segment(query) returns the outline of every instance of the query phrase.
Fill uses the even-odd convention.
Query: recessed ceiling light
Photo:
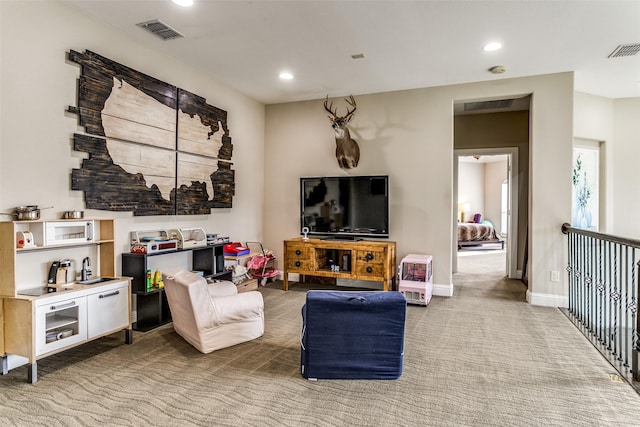
[[[185,7],[189,7],[193,6],[194,2],[193,0],[172,0],[173,3],[180,6]]]
[[[286,72],[282,72],[279,74],[279,78],[283,80],[292,80],[294,76],[293,75],[292,73],[288,72],[284,71]]]
[[[488,52],[493,51],[500,50],[498,49],[502,48],[502,44],[498,42],[492,42],[483,46],[483,50]]]

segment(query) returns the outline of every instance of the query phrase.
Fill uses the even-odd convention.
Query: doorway
[[[459,170],[459,158],[467,156],[475,157],[504,155],[508,157],[507,202],[508,207],[504,212],[499,201],[498,207],[493,209],[491,213],[477,211],[470,214],[480,213],[489,221],[495,224],[503,224],[503,214],[507,221],[506,230],[504,267],[502,274],[514,279],[521,279],[522,270],[518,270],[523,263],[525,252],[529,206],[528,178],[531,131],[530,125],[532,93],[496,98],[484,98],[453,101],[454,126],[453,141],[452,236],[452,273],[458,273],[458,221],[460,217],[459,210],[465,211],[465,200],[460,199],[458,178]],[[482,204],[478,207],[469,206],[471,210],[485,209]],[[501,193],[501,189],[495,191]]]
[[[484,255],[490,256],[490,261],[482,268],[486,273],[488,268],[492,273],[505,275],[510,278],[520,278],[517,270],[518,236],[518,148],[512,147],[501,148],[468,149],[454,150],[454,200],[458,200],[458,216],[456,220],[458,226],[454,232],[454,252],[453,261],[454,273],[460,272],[458,258],[462,256],[480,257]],[[482,265],[475,257],[476,262],[463,265]]]

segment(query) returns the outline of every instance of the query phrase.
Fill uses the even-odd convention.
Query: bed
[[[504,240],[499,238],[493,225],[488,221],[483,221],[479,223],[458,223],[458,250],[465,246],[478,246],[491,243],[494,244],[498,243],[501,245],[501,249],[504,249]]]

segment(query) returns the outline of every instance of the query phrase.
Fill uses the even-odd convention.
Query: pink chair
[[[162,274],[167,298],[172,317],[175,331],[203,354],[255,339],[264,334],[264,306],[262,294],[256,291],[246,292],[238,294],[236,285],[230,282],[221,282],[210,284],[203,277],[186,270],[178,270]]]

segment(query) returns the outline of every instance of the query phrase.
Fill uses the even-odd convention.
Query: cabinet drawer
[[[312,268],[311,257],[311,253],[307,245],[287,245],[286,252],[286,266],[287,270],[292,271],[307,271]]]
[[[286,267],[288,271],[307,271],[312,268],[312,264],[309,259],[293,258],[287,258]]]
[[[126,281],[122,286],[94,293],[87,296],[88,326],[88,338],[92,338],[98,336],[114,331],[129,327],[129,293]]]
[[[367,250],[358,250],[356,256],[359,263],[376,263],[383,264],[385,260],[385,251]]]
[[[379,263],[366,263],[360,262],[357,266],[356,271],[357,276],[379,277],[383,277],[384,269],[383,264]]]
[[[310,259],[310,253],[309,248],[305,245],[288,245],[287,247],[286,254],[288,259]]]
[[[356,275],[363,277],[374,277],[379,278],[383,277],[385,268],[384,269],[385,251],[379,250],[358,250],[356,254],[357,259],[356,262]]]

